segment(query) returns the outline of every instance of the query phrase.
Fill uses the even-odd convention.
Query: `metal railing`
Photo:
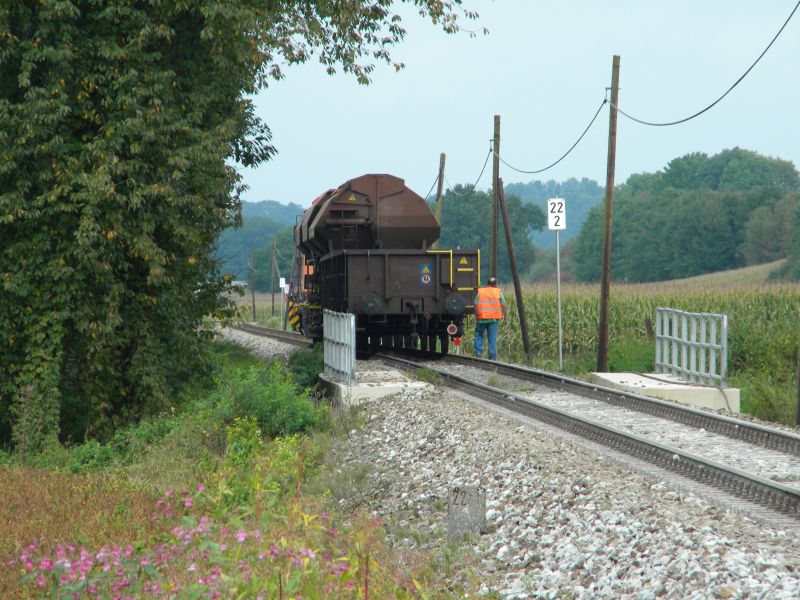
[[[656,311],[655,371],[659,373],[668,373],[692,382],[724,386],[727,382],[728,338],[728,326],[727,315],[708,313],[694,313],[659,307]]]
[[[324,374],[343,383],[350,384],[354,381],[356,362],[356,351],[355,318],[353,314],[336,312],[325,309],[323,313],[323,340]]]

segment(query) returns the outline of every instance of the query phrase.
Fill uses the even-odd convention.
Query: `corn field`
[[[640,368],[616,368],[612,356],[618,365],[631,364],[632,357],[624,354],[635,352],[652,367],[654,356],[653,325],[656,307],[667,307],[694,312],[727,313],[729,321],[729,362],[730,384],[742,388],[743,410],[762,418],[794,425],[795,420],[796,376],[800,343],[800,285],[776,284],[725,286],[716,289],[661,283],[650,285],[612,285],[609,315],[609,350],[611,370],[648,370],[645,361]],[[562,287],[563,350],[567,371],[579,373],[594,369],[598,342],[599,306],[599,287],[590,285],[568,285]],[[558,365],[558,317],[555,285],[526,287],[523,294],[533,357],[531,364],[551,368]],[[525,361],[517,307],[512,289],[509,285],[504,292],[509,305],[508,320],[501,326],[498,338],[498,351],[501,359]],[[472,353],[473,326],[470,318],[462,351]]]

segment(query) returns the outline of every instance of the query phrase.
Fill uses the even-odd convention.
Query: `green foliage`
[[[519,183],[505,185],[506,194],[519,196],[524,204],[533,204],[546,211],[547,199],[555,197],[564,197],[567,204],[568,229],[560,232],[560,241],[563,246],[569,240],[577,236],[591,209],[603,202],[604,194],[604,188],[595,181],[587,178],[577,179],[571,178],[562,182],[557,182],[553,180],[544,181],[531,181],[525,184]],[[555,233],[542,228],[531,235],[531,239],[538,248],[553,249],[555,245]]]
[[[0,4],[0,235],[0,329],[6,332],[0,357],[0,444],[33,453],[62,434],[62,439],[109,438],[118,425],[166,410],[182,385],[207,373],[206,340],[199,327],[204,315],[230,316],[226,285],[211,254],[221,230],[239,221],[238,176],[232,163],[253,167],[273,156],[269,128],[256,117],[251,97],[271,79],[281,79],[285,66],[308,61],[313,51],[331,74],[339,68],[367,84],[374,67],[370,60],[393,64],[388,49],[406,33],[390,10],[391,1],[374,5],[364,2],[267,3],[252,0],[145,3],[123,0],[94,3],[79,0],[43,0],[37,3],[7,2]],[[459,30],[453,5],[443,0],[421,0],[414,8],[449,33]]]
[[[610,372],[628,372],[649,373],[654,371],[654,342],[650,340],[634,339],[627,337],[620,337],[609,350],[608,363]]]
[[[265,216],[254,216],[247,218],[243,218],[241,227],[227,229],[220,234],[218,244],[214,252],[214,257],[220,262],[220,270],[231,275],[235,280],[250,280],[248,262],[255,251],[260,250],[267,244],[271,244],[271,240],[284,226]],[[267,264],[267,277],[269,272],[269,264]]]
[[[491,195],[468,186],[456,185],[454,189],[448,190],[443,196],[442,226],[439,244],[440,248],[481,248],[481,273],[484,281],[490,267],[491,245],[491,228],[487,225],[491,215]],[[518,196],[508,195],[506,200],[518,266],[523,269],[534,261],[534,247],[529,236],[535,230],[541,229],[546,223],[546,218],[543,210],[532,204],[523,204]],[[502,281],[511,281],[511,273],[504,230],[501,225],[498,243],[498,279]]]
[[[774,279],[788,279],[796,281],[800,281],[800,206],[796,206],[792,218],[793,230],[787,262],[783,267],[777,270],[774,274]]]
[[[295,226],[297,217],[304,212],[304,208],[300,205],[293,202],[285,204],[272,200],[265,200],[263,201],[250,202],[244,201],[242,204],[242,217],[245,222],[251,217],[267,217],[283,226]]]
[[[435,386],[442,384],[442,378],[439,374],[427,367],[422,367],[415,370],[415,377],[417,380],[431,384]]]
[[[773,260],[787,254],[792,233],[785,217],[797,202],[791,198],[800,188],[800,178],[791,163],[736,148],[711,157],[697,153],[674,159],[662,173],[633,175],[615,191],[612,243],[612,278],[621,281],[642,282],[672,279],[735,268],[748,263]],[[597,281],[601,271],[604,210],[598,206],[590,212],[577,239],[571,265],[572,274],[578,281]]]
[[[271,437],[304,431],[317,425],[320,421],[321,415],[310,400],[306,392],[300,392],[291,375],[280,362],[275,362],[265,367],[247,367],[236,370],[228,381],[224,382],[219,392],[219,402],[228,409],[230,418],[240,418],[251,415],[265,434]]]
[[[315,388],[319,381],[319,375],[324,369],[323,349],[321,344],[316,344],[311,352],[296,352],[290,355],[288,362],[288,366],[295,382],[301,389],[310,388]]]
[[[294,229],[290,226],[286,226],[277,231],[273,236],[264,239],[261,246],[252,255],[253,272],[249,278],[257,291],[280,291],[279,278],[283,277],[288,281],[290,276],[292,259],[294,250]],[[277,269],[273,279],[272,264],[272,244],[273,238],[276,244],[276,250],[275,259],[277,263]]]

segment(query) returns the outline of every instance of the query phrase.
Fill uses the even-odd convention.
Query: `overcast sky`
[[[714,101],[753,63],[786,19],[798,0],[494,0],[465,0],[465,6],[480,13],[478,24],[464,22],[465,27],[487,27],[490,34],[471,38],[466,34],[448,35],[404,9],[407,37],[392,54],[407,67],[397,74],[390,66],[378,66],[371,86],[359,86],[353,77],[341,73],[330,77],[316,61],[287,70],[285,80],[273,84],[256,98],[258,113],[272,129],[278,157],[256,169],[241,171],[250,189],[243,198],[250,201],[270,199],[307,205],[321,192],[365,173],[389,173],[404,178],[407,185],[423,196],[436,178],[440,151],[447,154],[446,177],[450,184],[475,182],[488,152],[495,113],[501,116],[501,156],[517,168],[534,171],[551,163],[568,149],[593,116],[610,85],[612,55],[621,55],[619,108],[648,121],[670,121],[686,117]],[[712,154],[737,146],[800,163],[800,10],[754,70],[717,107],[688,123],[671,127],[644,127],[619,116],[616,183],[624,182],[631,173],[660,171],[673,158],[696,151]],[[607,106],[577,149],[557,166],[539,175],[524,175],[500,165],[504,183],[589,177],[604,186],[607,156],[608,116]],[[491,163],[477,187],[490,187]]]

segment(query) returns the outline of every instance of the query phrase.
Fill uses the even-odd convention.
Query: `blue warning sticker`
[[[420,263],[419,268],[420,283],[423,285],[431,285],[432,281],[432,273],[433,269],[432,267],[432,263]]]

